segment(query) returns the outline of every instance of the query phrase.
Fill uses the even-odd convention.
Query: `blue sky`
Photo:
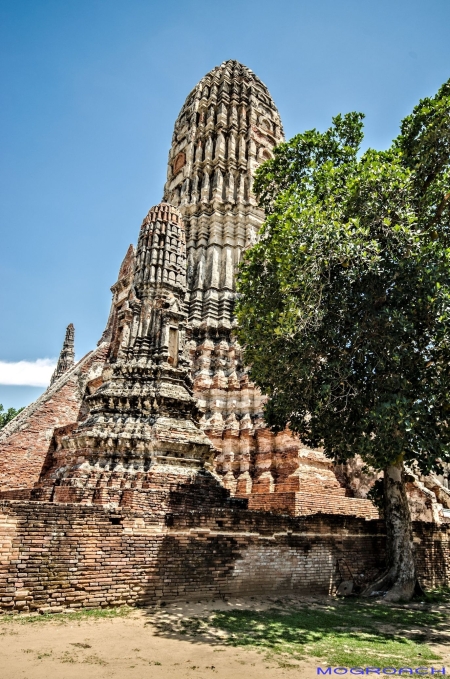
[[[366,145],[384,149],[397,134],[399,122],[421,97],[433,94],[450,75],[450,0],[279,0],[275,3],[264,0],[165,0],[0,0],[1,125],[0,192],[0,367],[7,361],[7,374],[16,369],[9,364],[25,361],[29,376],[15,381],[39,382],[35,361],[54,358],[58,355],[67,323],[75,323],[78,358],[95,346],[106,322],[111,296],[109,291],[129,243],[136,241],[143,215],[161,198],[173,125],[186,96],[204,74],[226,59],[235,58],[250,67],[266,83],[280,111],[287,138],[310,127],[326,128],[334,114],[358,109],[366,114]],[[26,405],[44,390],[42,386],[0,385],[0,401],[5,407]]]

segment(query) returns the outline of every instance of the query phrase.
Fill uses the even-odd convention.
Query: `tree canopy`
[[[22,408],[18,409],[10,408],[5,412],[2,404],[0,404],[0,431],[4,427],[18,414],[24,409]]]
[[[388,150],[359,152],[363,136],[363,114],[336,115],[327,131],[310,130],[277,147],[273,157],[257,170],[254,190],[267,215],[257,244],[245,254],[239,272],[237,313],[240,339],[245,346],[245,360],[251,367],[251,377],[268,397],[264,417],[277,430],[289,425],[309,446],[322,446],[327,455],[341,462],[359,453],[373,468],[382,469],[399,459],[416,464],[424,474],[450,460],[450,178],[450,79],[441,87],[435,97],[422,100],[402,122],[400,133]]]

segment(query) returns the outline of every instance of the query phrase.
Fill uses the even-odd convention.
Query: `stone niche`
[[[179,152],[181,153],[178,153],[173,162],[172,168],[173,172],[173,176],[177,175],[184,166],[186,162],[186,156],[184,152]]]

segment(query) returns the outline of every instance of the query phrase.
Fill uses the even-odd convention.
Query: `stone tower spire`
[[[278,112],[266,87],[252,71],[238,62],[230,60],[215,68],[201,80],[187,98],[175,124],[168,165],[168,175],[163,198],[180,208],[186,227],[187,251],[187,283],[189,294],[189,320],[192,327],[203,333],[227,333],[233,326],[233,306],[235,291],[235,272],[244,248],[253,243],[264,217],[252,194],[253,175],[259,164],[272,156],[273,147],[283,140],[283,130]]]
[[[121,478],[120,487],[133,488],[136,482],[141,489],[146,473],[161,480],[167,465],[196,472],[212,462],[213,450],[210,442],[196,423],[199,413],[193,395],[189,361],[185,355],[187,314],[185,301],[186,279],[185,231],[180,213],[171,205],[161,203],[150,210],[141,227],[136,253],[133,259],[132,284],[116,309],[117,322],[114,327],[109,358],[106,363],[100,385],[96,380],[87,390],[81,410],[85,418],[76,424],[71,433],[63,435],[54,456],[54,466],[41,481],[41,493],[58,479],[54,497],[58,501],[102,502],[120,504],[123,493],[117,491],[114,479]]]
[[[65,337],[58,361],[56,368],[50,380],[50,385],[52,384],[68,370],[73,366],[75,362],[74,339],[74,327],[72,323],[67,326]]]
[[[185,306],[186,276],[185,230],[180,213],[172,205],[161,203],[150,210],[141,227],[136,254],[133,283],[135,299],[130,300],[130,307],[135,317],[129,329],[129,338],[122,338],[122,355],[129,360],[150,360],[156,364],[169,364],[176,367],[180,364],[188,365],[182,353],[187,317]]]
[[[252,193],[253,176],[258,165],[272,156],[274,147],[284,139],[280,116],[267,88],[251,70],[236,61],[226,61],[206,75],[189,94],[176,121],[169,157],[165,199],[178,206],[186,228],[187,260],[187,296],[189,320],[189,344],[195,392],[204,415],[200,424],[216,448],[215,467],[232,493],[246,494],[257,488],[275,485],[270,470],[273,448],[278,445],[263,421],[263,396],[249,381],[241,350],[232,333],[234,325],[235,274],[244,250],[255,241],[264,216]]]
[[[226,61],[204,76],[188,96],[176,121],[169,157],[165,199],[179,208],[185,222],[187,251],[187,296],[189,320],[189,344],[195,395],[203,412],[201,426],[216,448],[215,469],[228,489],[234,494],[258,498],[260,493],[273,493],[273,507],[284,507],[284,493],[305,490],[319,467],[328,488],[341,488],[322,453],[304,450],[299,441],[286,430],[276,434],[266,426],[263,416],[264,397],[249,379],[240,347],[233,335],[234,320],[235,275],[243,251],[255,241],[264,216],[252,193],[253,176],[258,166],[273,155],[273,148],[284,139],[280,116],[267,88],[251,70],[236,61]],[[315,480],[309,487],[325,488]]]

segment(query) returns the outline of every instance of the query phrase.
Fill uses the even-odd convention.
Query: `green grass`
[[[431,603],[449,603],[450,599],[450,587],[440,587],[435,589],[426,591],[423,597],[421,597],[422,600]]]
[[[23,625],[36,624],[40,624],[48,622],[60,624],[64,624],[70,622],[80,622],[88,619],[107,619],[111,618],[124,617],[130,614],[135,609],[124,606],[115,608],[103,608],[81,609],[71,612],[35,614],[5,614],[0,617],[0,624],[11,623]]]
[[[344,666],[409,667],[428,666],[441,658],[424,643],[428,629],[436,629],[446,621],[446,615],[440,611],[420,610],[345,601],[326,606],[290,607],[284,610],[277,608],[261,611],[246,610],[216,611],[210,618],[192,618],[181,621],[180,632],[189,635],[207,634],[214,631],[223,637],[226,644],[238,647],[253,647],[266,652],[285,667],[290,667],[289,659],[298,660],[314,656],[330,666]]]

